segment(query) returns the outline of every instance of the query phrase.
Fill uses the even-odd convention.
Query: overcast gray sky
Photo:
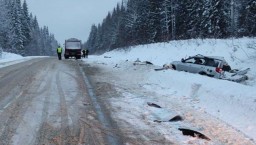
[[[92,24],[96,24],[101,23],[104,18],[106,17],[108,12],[112,12],[113,8],[116,7],[117,3],[122,1],[120,0],[26,0],[28,5],[29,11],[36,15],[40,26],[48,26],[50,32],[54,34],[56,39],[58,40],[60,44],[64,44],[64,40],[72,37],[80,39],[84,42],[86,41],[89,35]]]

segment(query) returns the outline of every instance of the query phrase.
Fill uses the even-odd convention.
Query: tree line
[[[84,45],[92,52],[97,53],[101,53],[112,50],[116,48],[127,47],[135,45],[162,42],[167,42],[171,40],[180,40],[197,38],[201,39],[210,38],[218,38],[222,39],[234,37],[256,37],[256,0],[123,0],[121,4],[117,4],[113,11],[109,12],[101,24],[96,25],[92,25],[89,37],[87,41]]]
[[[23,56],[39,55],[47,55],[47,56],[55,54],[55,50],[58,45],[58,43],[55,38],[54,35],[49,33],[48,27],[44,26],[42,29],[39,25],[36,16],[33,16],[32,13],[29,13],[27,4],[25,0],[22,4],[20,0],[0,0],[0,46],[4,51],[19,54]]]

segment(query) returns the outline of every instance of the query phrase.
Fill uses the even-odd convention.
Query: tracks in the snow
[[[100,101],[95,104],[94,99],[98,96],[95,96],[89,80],[84,72],[84,65],[82,61],[68,60],[59,61],[54,58],[42,58],[32,60],[4,68],[0,69],[1,78],[0,81],[0,144],[3,145],[17,144],[24,145],[30,144],[69,145],[76,145],[89,144],[94,145],[117,144],[121,144],[115,132],[110,123],[105,125],[109,118],[108,114],[104,114],[105,108],[99,111],[97,108],[102,107]],[[107,130],[112,130],[111,135],[105,132]],[[101,118],[103,113],[105,117]]]

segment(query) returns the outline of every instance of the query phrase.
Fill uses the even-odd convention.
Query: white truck
[[[65,48],[64,57],[65,59],[69,59],[71,57],[75,57],[77,59],[81,59],[81,55],[82,45],[81,40],[75,38],[72,38],[65,40]]]

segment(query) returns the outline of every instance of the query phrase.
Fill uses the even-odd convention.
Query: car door
[[[191,69],[192,73],[199,73],[204,72],[205,68],[205,59],[203,58],[196,58],[196,59],[193,65],[191,65],[192,68]]]
[[[193,64],[191,64],[190,68],[190,72],[193,73],[198,73],[202,72],[205,68],[205,64],[204,66],[205,60],[202,58],[194,58],[195,60]]]

